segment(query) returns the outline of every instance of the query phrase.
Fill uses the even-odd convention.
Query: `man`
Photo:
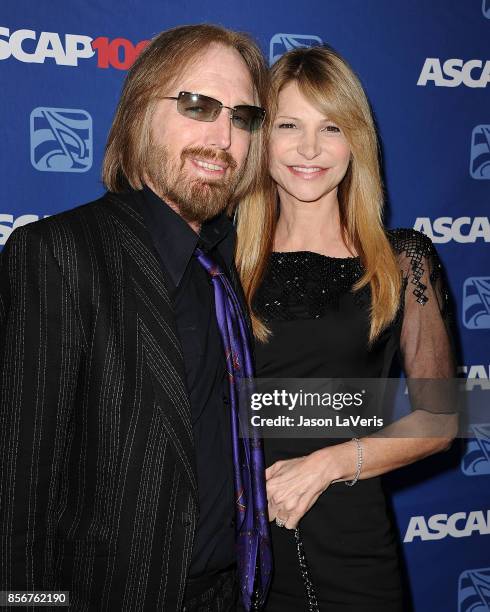
[[[109,137],[102,177],[110,192],[97,201],[14,231],[2,254],[0,273],[1,506],[2,534],[0,590],[69,590],[72,610],[235,610],[239,589],[246,608],[263,599],[269,570],[267,533],[256,522],[264,507],[260,453],[247,474],[240,454],[236,455],[237,433],[229,421],[235,404],[226,342],[215,312],[216,268],[224,269],[238,288],[233,272],[234,234],[225,212],[252,186],[261,167],[263,110],[259,106],[266,96],[266,70],[261,53],[250,38],[212,25],[178,27],[156,36],[129,72]],[[239,509],[235,526],[235,500]]]

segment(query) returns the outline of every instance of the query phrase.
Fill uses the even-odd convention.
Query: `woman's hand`
[[[330,461],[327,460],[325,453],[326,448],[309,455],[288,460],[278,461],[265,470],[269,515],[269,520],[273,521],[277,518],[282,521],[287,529],[294,529],[307,511],[311,508],[318,498],[328,487],[335,478]]]

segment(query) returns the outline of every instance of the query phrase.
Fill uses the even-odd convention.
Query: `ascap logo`
[[[490,609],[490,567],[474,569],[465,570],[460,574],[458,588],[458,612],[488,612]]]
[[[442,66],[440,58],[426,58],[417,83],[418,86],[426,86],[430,83],[440,87],[457,87],[463,84],[468,87],[475,88],[485,88],[490,81],[490,60],[485,61],[477,59],[473,59],[466,61],[459,59],[448,59],[442,62]]]
[[[465,280],[463,287],[462,312],[463,325],[468,329],[490,329],[490,277],[470,277]]]
[[[78,34],[67,34],[61,35],[55,32],[40,32],[39,36],[34,30],[26,29],[20,29],[10,33],[9,28],[0,26],[0,60],[5,60],[11,57],[19,61],[29,63],[44,63],[48,60],[53,60],[57,65],[68,66],[78,66],[79,60],[85,60],[97,56],[97,66],[102,69],[111,67],[122,70],[129,69],[141,51],[148,45],[149,41],[145,40],[139,42],[135,45],[130,41],[124,38],[117,38],[111,41],[106,37],[99,37],[94,39],[90,36]]]
[[[415,516],[411,517],[404,539],[405,544],[412,542],[417,538],[423,541],[438,540],[448,537],[458,538],[469,537],[474,534],[485,535],[490,535],[490,510],[476,510],[468,512],[457,512],[451,515],[445,514],[436,514],[429,517],[427,519],[423,516]]]
[[[470,173],[472,178],[481,180],[484,179],[490,180],[490,125],[479,125],[474,128],[472,133],[471,146]]]
[[[91,46],[92,38],[84,35],[66,34],[62,43],[59,33],[49,32],[41,32],[38,37],[35,31],[26,29],[20,29],[11,33],[7,27],[0,27],[0,59],[4,60],[12,56],[19,61],[31,63],[44,63],[45,59],[52,58],[58,65],[77,66],[79,59],[91,58],[95,53]]]
[[[309,47],[322,44],[322,39],[315,35],[292,34],[276,33],[271,39],[269,57],[270,65],[274,64],[284,53],[295,48],[302,47]]]
[[[5,244],[13,230],[19,227],[39,220],[41,218],[37,215],[27,213],[15,218],[10,214],[0,214],[0,246],[6,245]],[[48,215],[44,215],[44,219],[50,216]]]
[[[80,109],[38,107],[31,112],[30,119],[31,153],[31,162],[35,169],[40,171],[73,172],[86,172],[91,168],[93,153],[92,119],[89,113]]]
[[[447,217],[440,217],[433,220],[425,217],[420,217],[415,220],[414,229],[424,233],[435,243],[446,243],[453,240],[459,243],[474,243],[478,240],[482,240],[485,242],[490,242],[490,221],[488,217],[461,217],[457,218]]]

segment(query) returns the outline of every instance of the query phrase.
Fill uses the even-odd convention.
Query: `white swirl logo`
[[[468,329],[490,329],[490,277],[470,277],[465,280],[463,287],[463,325]]]
[[[40,171],[63,172],[86,172],[91,168],[93,155],[93,138],[92,119],[89,113],[84,110],[75,109],[39,107],[33,110],[30,117],[31,155],[31,162],[35,169]]]
[[[487,612],[490,608],[490,567],[475,569],[469,569],[462,572],[459,578],[458,599],[458,612]]]
[[[470,168],[470,174],[474,179],[481,180],[490,180],[490,125],[478,125],[473,130],[472,134]]]
[[[277,33],[271,38],[270,45],[270,50],[269,57],[270,65],[274,64],[284,53],[293,49],[303,47],[309,47],[322,44],[323,42],[321,38],[315,35],[293,34]]]
[[[482,0],[482,11],[483,15],[486,19],[490,19],[490,0]]]

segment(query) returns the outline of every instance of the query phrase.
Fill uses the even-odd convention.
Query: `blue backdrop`
[[[490,374],[490,267],[489,252],[490,232],[490,0],[309,0],[299,3],[286,0],[217,0],[209,5],[198,0],[118,0],[36,0],[2,0],[0,8],[0,170],[1,174],[0,249],[14,228],[96,198],[103,192],[100,171],[105,142],[125,73],[144,42],[163,29],[186,23],[213,22],[252,33],[271,61],[290,47],[323,40],[345,55],[362,79],[374,108],[382,143],[389,206],[388,225],[420,228],[433,239],[447,269],[460,339],[460,375],[488,381]],[[390,475],[389,481],[414,607],[417,612],[490,611],[490,538],[490,418],[488,425],[479,427],[467,444],[456,443],[451,451]]]

